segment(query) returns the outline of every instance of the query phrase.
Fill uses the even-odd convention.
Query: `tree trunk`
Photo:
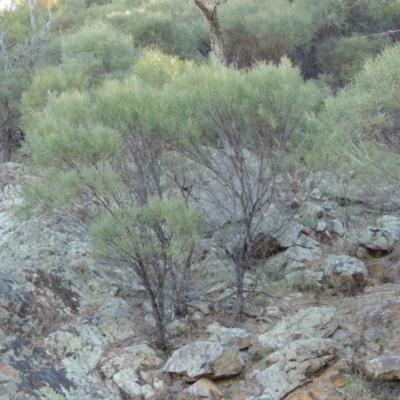
[[[240,317],[243,310],[244,296],[243,297],[244,276],[245,270],[243,265],[244,264],[239,261],[235,266],[236,272],[236,298],[235,302],[234,311],[232,317],[231,323],[234,324],[238,321]]]
[[[218,6],[226,2],[227,0],[216,1],[214,6],[206,5],[205,2],[207,0],[195,0],[196,5],[197,5],[205,16],[209,24],[210,28],[210,35],[211,53],[221,64],[226,65],[226,59],[224,47],[224,42],[223,35],[217,11]]]

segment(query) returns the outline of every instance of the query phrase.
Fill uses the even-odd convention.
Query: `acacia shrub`
[[[316,35],[323,36],[324,31],[331,35],[333,30],[339,32],[343,17],[342,7],[339,2],[333,2],[329,0],[318,1],[312,0],[297,0],[293,2],[276,0],[270,1],[250,1],[238,0],[226,3],[220,10],[220,15],[222,26],[226,34],[226,49],[229,61],[235,63],[240,67],[248,67],[257,61],[272,61],[277,64],[283,56],[287,56],[300,65],[305,70],[312,57],[311,47],[316,45],[315,40]],[[299,58],[299,53],[305,54],[305,59]]]
[[[102,79],[123,77],[126,72],[133,66],[136,54],[132,40],[129,36],[124,35],[109,24],[99,20],[89,21],[77,33],[69,35],[65,38],[63,46],[63,66],[66,70],[79,68],[85,76],[89,76],[93,84],[99,83]]]
[[[275,137],[283,135],[288,138],[286,145],[307,133],[305,123],[307,114],[319,109],[327,92],[312,81],[304,81],[298,68],[292,66],[291,61],[284,57],[278,67],[272,64],[258,63],[253,68],[246,71],[242,71],[231,68],[221,68],[214,63],[202,66],[187,65],[183,73],[168,84],[164,91],[166,110],[164,118],[168,122],[164,129],[171,132],[178,131],[192,132],[195,136],[207,138],[212,143],[213,139],[218,137],[219,128],[210,118],[210,114],[216,115],[220,118],[228,119],[235,115],[234,122],[239,130],[250,133],[259,126],[263,126],[263,132],[271,138],[272,143]]]
[[[140,47],[153,47],[158,49],[165,54],[177,56],[186,59],[194,59],[199,61],[206,57],[209,50],[209,37],[208,28],[206,22],[202,16],[197,13],[195,7],[188,2],[177,0],[163,0],[155,2],[143,2],[131,4],[128,2],[119,6],[112,12],[106,13],[105,19],[119,30],[134,37],[136,45]]]
[[[120,33],[112,26],[101,21],[88,21],[81,30],[64,38],[64,43],[61,49],[61,65],[49,66],[37,70],[29,90],[24,94],[21,101],[26,124],[30,117],[30,112],[41,108],[46,104],[50,93],[55,94],[76,90],[83,91],[89,90],[99,85],[102,81],[110,78],[121,79],[131,71],[139,53],[135,48],[131,38]],[[55,51],[57,52],[57,45]]]
[[[156,325],[157,346],[165,350],[168,340],[166,326],[175,315],[184,315],[190,291],[194,289],[190,274],[200,221],[197,209],[186,205],[183,199],[166,196],[162,180],[162,164],[165,145],[158,134],[156,106],[159,92],[135,76],[123,82],[110,80],[91,92],[70,91],[59,94],[50,94],[45,105],[31,113],[24,150],[29,156],[34,171],[40,171],[40,179],[23,189],[25,201],[19,212],[26,215],[39,210],[49,210],[61,216],[66,215],[73,221],[73,227],[78,227],[89,233],[96,254],[126,265],[132,272],[133,279],[138,279],[145,289]]]
[[[169,56],[157,49],[147,49],[134,65],[133,70],[134,74],[144,82],[153,87],[161,87],[172,79],[180,75],[184,71],[185,64],[182,60],[175,56]]]
[[[360,176],[368,176],[368,184],[372,187],[373,177],[380,176],[380,184],[387,182],[392,178],[398,183],[399,176],[397,167],[399,151],[399,142],[398,133],[400,125],[400,110],[398,93],[400,89],[400,46],[396,45],[387,48],[380,54],[374,58],[369,58],[366,62],[363,69],[357,74],[353,83],[341,90],[337,96],[327,98],[322,112],[314,118],[313,123],[314,128],[313,145],[322,157],[323,163],[314,166],[319,169],[334,168],[338,170],[343,169],[356,169],[360,172]]]
[[[176,182],[183,192],[189,188],[187,199],[198,206],[208,229],[220,231],[221,244],[229,253],[234,264],[236,297],[233,315],[233,322],[239,318],[244,306],[244,273],[252,264],[252,260],[260,254],[271,254],[267,238],[283,233],[290,217],[268,225],[259,210],[267,211],[272,204],[284,204],[289,199],[281,194],[286,193],[290,197],[292,192],[277,183],[286,171],[286,158],[290,158],[290,149],[305,132],[303,121],[308,113],[318,110],[325,92],[312,82],[304,82],[298,68],[294,68],[288,59],[283,59],[279,66],[260,63],[250,70],[244,71],[224,67],[215,62],[202,66],[188,66],[181,75],[170,81],[163,90],[164,108],[159,118],[164,136],[170,140],[174,149],[193,165],[198,166],[198,176],[185,167],[173,173]],[[266,226],[261,240],[259,234],[261,225]],[[204,187],[203,181],[210,182],[208,187]],[[205,192],[209,197],[204,200]]]
[[[371,40],[358,34],[351,35],[353,36],[328,39],[323,42],[318,48],[316,52],[316,65],[322,73],[319,77],[336,89],[343,87],[347,84],[352,82],[355,76],[362,68],[364,63],[367,58],[378,54],[387,46],[391,43],[389,37],[379,37]]]

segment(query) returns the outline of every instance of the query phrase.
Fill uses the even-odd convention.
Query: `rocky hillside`
[[[400,393],[397,382],[400,378],[399,323],[400,308],[399,261],[400,218],[395,211],[378,212],[349,191],[343,197],[333,180],[314,189],[306,202],[300,201],[298,212],[283,236],[276,238],[280,252],[260,262],[260,269],[246,271],[245,290],[248,295],[243,321],[234,327],[229,324],[233,297],[231,280],[234,275],[229,257],[210,238],[202,242],[202,260],[194,266],[198,279],[203,281],[201,292],[193,293],[187,318],[172,320],[167,328],[172,348],[165,354],[154,348],[154,321],[142,287],[131,271],[119,265],[94,260],[83,232],[69,228],[65,221],[41,215],[27,220],[17,220],[11,213],[20,199],[20,184],[27,178],[19,164],[9,163],[1,166],[2,189],[0,212],[0,400],[38,399],[94,399],[215,399],[292,400],[397,399]]]

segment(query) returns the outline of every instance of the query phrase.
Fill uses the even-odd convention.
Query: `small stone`
[[[193,301],[189,301],[187,305],[194,310],[202,312],[204,315],[208,315],[210,312],[210,306],[208,302],[197,300]]]
[[[340,236],[343,236],[345,233],[345,229],[342,223],[338,219],[334,219],[332,222],[333,228],[332,226],[332,231]]]
[[[204,315],[201,312],[197,311],[195,312],[191,315],[190,320],[195,321],[199,321],[203,319],[204,319]]]
[[[321,199],[322,195],[321,191],[317,188],[313,188],[315,189],[311,192],[310,197],[310,198],[314,199],[319,200]]]
[[[187,325],[181,321],[177,319],[168,324],[167,329],[170,334],[175,335],[179,335],[183,333],[187,330]]]
[[[373,327],[371,327],[367,329],[366,330],[364,333],[364,339],[371,342],[377,342],[379,339],[380,335],[379,331],[375,328]]]
[[[266,311],[266,315],[269,317],[274,318],[279,318],[283,315],[282,314],[280,310],[277,306],[269,306],[271,307],[267,307]]]
[[[184,391],[179,395],[178,400],[187,400],[208,399],[217,400],[221,399],[222,394],[220,390],[216,384],[209,379],[205,378],[201,378],[196,382]]]
[[[357,258],[362,259],[367,259],[368,257],[368,251],[364,247],[358,246],[356,254]]]
[[[327,222],[323,220],[317,223],[316,230],[318,232],[322,232],[326,230],[327,228]]]

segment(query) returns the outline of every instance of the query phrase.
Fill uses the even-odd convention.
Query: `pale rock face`
[[[211,342],[197,341],[189,344],[175,351],[164,366],[163,370],[164,372],[182,376],[188,381],[195,381],[202,377],[207,377],[211,379],[215,379],[237,375],[243,371],[244,367],[244,362],[238,350],[234,348],[225,347],[219,343]]]
[[[276,325],[269,331],[263,334],[259,335],[257,344],[261,347],[269,348],[273,350],[279,348],[282,344],[293,340],[293,338],[301,339],[318,338],[326,338],[330,336],[335,332],[339,325],[339,318],[336,309],[332,307],[326,308],[316,307],[301,310],[294,315],[285,318]]]

